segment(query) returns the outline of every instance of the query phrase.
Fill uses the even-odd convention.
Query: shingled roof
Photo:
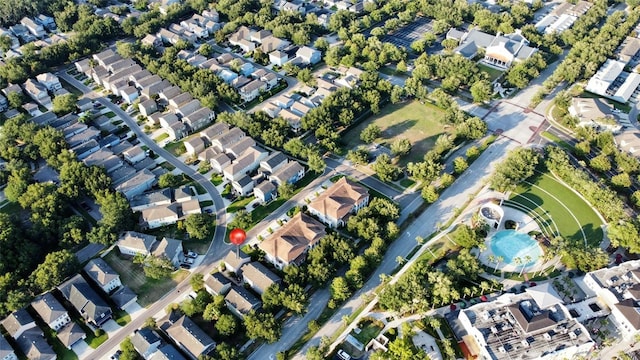
[[[260,243],[259,247],[268,254],[285,262],[290,263],[296,261],[305,251],[308,247],[312,247],[326,235],[325,226],[311,217],[301,212],[299,212],[283,226],[277,230],[269,237]]]
[[[342,177],[313,201],[309,204],[309,208],[312,208],[319,213],[326,215],[334,219],[342,219],[350,212],[354,205],[362,201],[368,194],[368,190],[364,187],[349,180],[345,177]]]

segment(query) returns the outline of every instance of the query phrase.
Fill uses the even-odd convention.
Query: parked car
[[[121,350],[117,350],[110,358],[112,360],[119,360],[122,353],[122,351]]]
[[[343,350],[341,348],[339,351],[338,349],[337,355],[338,359],[345,360],[351,360],[351,356]]]
[[[86,211],[91,211],[91,209],[89,205],[85,202],[81,202],[80,204],[81,208],[85,210]]]
[[[192,267],[188,264],[183,264],[185,263],[181,264],[180,263],[180,267],[184,269],[189,269]]]
[[[195,259],[191,258],[187,257],[188,258],[185,258],[183,262],[187,264],[193,264],[194,260]]]
[[[189,258],[195,258],[193,259],[197,258],[198,254],[190,250],[190,252],[189,250],[186,256]]]
[[[205,209],[205,212],[209,214],[213,213],[213,210],[211,209]]]

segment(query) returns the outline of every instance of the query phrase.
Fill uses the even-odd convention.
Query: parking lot
[[[420,17],[413,22],[399,29],[393,33],[384,37],[382,41],[391,43],[397,46],[401,46],[407,48],[415,41],[422,38],[425,33],[432,31],[433,27],[430,19]]]

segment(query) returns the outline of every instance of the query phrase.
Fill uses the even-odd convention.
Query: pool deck
[[[478,257],[481,262],[486,266],[495,269],[496,264],[489,261],[489,256],[494,255],[491,249],[491,239],[496,232],[506,230],[504,224],[506,220],[512,220],[518,223],[518,227],[517,232],[527,234],[531,231],[540,231],[539,227],[533,219],[525,213],[512,208],[503,206],[504,216],[498,228],[490,231],[485,241],[486,250],[481,252]],[[525,267],[524,271],[527,272],[538,271],[544,268],[545,263],[539,258],[536,262]],[[518,266],[510,264],[500,263],[497,268],[508,272],[518,272],[522,271],[522,266]]]

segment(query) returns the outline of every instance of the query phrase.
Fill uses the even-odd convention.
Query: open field
[[[173,273],[170,279],[166,279],[156,280],[147,278],[139,265],[133,264],[131,260],[122,258],[115,249],[103,258],[114,270],[120,274],[121,280],[124,284],[130,287],[138,296],[138,302],[141,306],[145,307],[156,301],[173,288],[188,276],[188,271],[182,270]]]
[[[434,105],[421,103],[417,101],[388,105],[382,109],[380,113],[369,118],[343,134],[342,138],[348,150],[364,144],[360,139],[360,133],[366,126],[372,123],[380,127],[382,131],[381,136],[376,142],[389,146],[395,139],[406,138],[412,143],[412,151],[400,161],[401,163],[416,162],[422,160],[425,153],[432,148],[438,136],[446,131],[441,121],[444,116],[444,111]]]
[[[547,213],[556,225],[561,236],[574,241],[586,241],[592,245],[599,245],[603,238],[602,222],[590,205],[583,200],[575,193],[559,182],[552,175],[546,173],[538,173],[532,178],[520,184],[512,196],[511,200],[534,210],[539,213]]]

